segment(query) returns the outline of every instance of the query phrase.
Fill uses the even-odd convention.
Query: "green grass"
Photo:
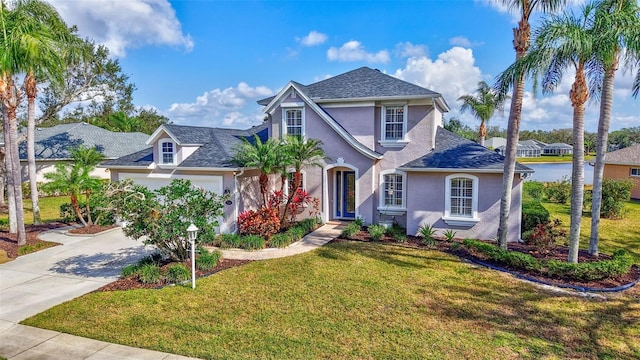
[[[377,243],[338,242],[295,257],[255,262],[197,280],[197,288],[171,287],[155,290],[91,293],[25,320],[24,324],[127,345],[210,359],[282,358],[301,359],[321,358],[348,359],[378,358],[435,359],[591,358],[632,359],[640,357],[640,301],[640,292],[617,295],[605,302],[545,291],[506,275],[467,264],[441,252]]]
[[[600,219],[599,246],[600,252],[611,254],[615,249],[622,248],[627,249],[634,257],[636,263],[640,264],[640,221],[640,202],[636,201],[631,201],[626,203],[625,208],[626,213],[623,219],[614,220],[606,219]],[[563,222],[562,226],[568,230],[570,222],[570,205],[543,202],[543,206],[549,211],[552,219],[558,218]],[[591,232],[591,223],[590,212],[585,212],[582,217],[581,228],[580,247],[587,250],[589,246],[589,239]]]
[[[67,196],[59,196],[57,197],[44,197],[39,199],[41,218],[43,222],[51,222],[60,220],[60,205],[70,202],[69,197]],[[25,224],[33,224],[33,219],[32,204],[30,199],[24,199],[24,204]],[[0,221],[4,221],[6,223],[8,220],[8,215],[3,213],[0,217]]]
[[[563,163],[572,162],[573,157],[570,155],[563,156],[542,156],[535,158],[528,158],[530,157],[522,158],[517,158],[518,162],[523,164],[532,163]],[[595,159],[595,156],[591,155],[584,156],[585,162],[590,160]]]

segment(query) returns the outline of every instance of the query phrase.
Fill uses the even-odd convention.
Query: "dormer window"
[[[176,147],[174,143],[169,140],[160,142],[159,146],[160,154],[160,164],[165,164],[170,165],[175,164],[175,153]]]
[[[303,108],[295,108],[293,109],[288,109],[284,110],[285,127],[286,135],[297,136],[301,137],[304,136],[304,129]]]
[[[405,137],[407,129],[407,105],[387,105],[382,107],[381,134],[380,144],[385,147],[401,147],[407,144]]]

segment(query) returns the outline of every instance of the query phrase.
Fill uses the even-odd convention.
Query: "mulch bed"
[[[149,284],[142,283],[136,276],[120,279],[95,290],[96,292],[122,290],[145,289],[155,289],[171,285],[165,282]],[[244,260],[222,259],[213,270],[203,271],[196,269],[196,278],[198,278],[211,275],[220,271],[234,267],[243,265],[252,261],[253,260]],[[191,264],[189,260],[182,263],[187,269],[191,269]],[[177,263],[167,263],[160,268],[165,271],[167,267]]]
[[[44,241],[38,239],[38,234],[41,232],[52,230],[62,227],[67,226],[66,224],[58,222],[53,222],[40,225],[25,225],[27,245],[38,246],[42,249],[61,244]],[[17,239],[15,234],[10,234],[7,228],[3,230],[0,230],[0,249],[5,251],[10,259],[15,259],[18,255],[18,248]]]
[[[114,224],[114,225],[105,226],[97,225],[92,225],[84,227],[73,228],[73,229],[68,230],[68,233],[74,234],[85,235],[92,235],[118,227],[118,226]]]
[[[640,267],[633,265],[629,273],[615,278],[604,279],[596,281],[583,282],[559,278],[547,277],[520,269],[515,269],[507,268],[503,265],[486,259],[479,253],[470,251],[463,246],[458,247],[456,250],[451,249],[451,243],[444,241],[437,241],[433,249],[449,253],[473,262],[479,260],[497,267],[505,268],[510,271],[518,274],[553,284],[558,285],[568,285],[600,289],[612,288],[628,284],[640,278]],[[520,243],[512,242],[508,244],[509,250],[516,251],[529,254],[540,259],[555,259],[565,261],[568,257],[568,247],[558,246],[546,253],[540,252],[536,247]],[[594,257],[584,250],[579,250],[579,262],[590,262],[610,259],[611,255],[602,254],[598,257]],[[407,236],[407,242],[402,245],[419,248],[428,248],[422,242],[422,238],[411,236]],[[364,241],[372,241],[367,232],[361,231],[347,240]],[[391,236],[385,236],[381,240],[381,242],[398,244]],[[462,239],[456,239],[453,241],[461,243]],[[337,239],[333,241],[346,241],[346,239]],[[487,241],[487,243],[496,243]]]

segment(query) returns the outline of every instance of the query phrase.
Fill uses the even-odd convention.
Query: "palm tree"
[[[55,166],[55,172],[45,173],[45,178],[50,181],[42,186],[45,190],[53,192],[60,192],[70,196],[71,205],[77,217],[85,227],[88,225],[81,211],[78,198],[80,193],[86,188],[85,183],[85,173],[82,167],[79,163],[70,164],[64,163],[57,163]]]
[[[55,9],[47,3],[35,0],[17,1],[15,11],[15,19],[21,26],[20,41],[24,44],[21,57],[22,69],[26,71],[24,82],[24,87],[28,102],[27,120],[27,147],[28,169],[34,220],[34,224],[41,223],[38,196],[35,157],[35,100],[37,93],[37,75],[46,79],[50,82],[61,81],[64,73],[64,64],[63,51],[70,45],[72,36],[68,28]]]
[[[82,170],[83,187],[85,195],[85,205],[87,216],[87,221],[88,225],[93,225],[93,220],[91,214],[90,197],[93,192],[99,189],[102,183],[100,179],[92,177],[89,175],[104,158],[103,154],[95,148],[88,148],[83,146],[79,146],[70,150],[74,162],[78,163]]]
[[[601,92],[600,103],[600,113],[598,125],[598,133],[596,145],[596,160],[594,166],[590,245],[589,246],[589,253],[596,256],[598,255],[600,213],[601,208],[604,162],[604,157],[607,150],[608,134],[611,118],[615,73],[618,68],[621,49],[626,49],[625,54],[627,58],[627,63],[640,60],[640,9],[636,0],[606,0],[599,4],[596,14],[594,32],[598,37],[596,44],[598,48],[597,53],[603,72],[603,79],[596,85]],[[640,69],[637,77],[640,79]]]
[[[594,45],[595,37],[592,30],[594,9],[590,4],[582,8],[581,16],[575,16],[572,12],[550,17],[544,20],[536,33],[534,47],[529,50],[527,54],[519,59],[500,76],[500,88],[505,88],[505,83],[513,83],[525,74],[536,78],[540,76],[542,80],[543,91],[548,93],[554,90],[560,82],[565,71],[569,68],[575,69],[575,78],[570,91],[570,98],[573,108],[573,158],[569,245],[569,252],[568,261],[576,263],[578,259],[579,240],[584,190],[584,116],[585,104],[589,97],[586,71],[598,66],[594,54],[595,49]]]
[[[507,142],[505,148],[505,157],[503,175],[503,191],[500,206],[500,217],[498,234],[498,242],[501,248],[507,249],[507,234],[509,215],[509,211],[511,204],[511,191],[513,184],[519,134],[520,121],[525,82],[524,74],[521,78],[515,79],[511,99],[511,104],[507,130]],[[534,11],[539,10],[546,12],[553,12],[565,4],[567,0],[502,0],[502,2],[512,8],[516,9],[520,12],[521,17],[518,23],[518,27],[513,29],[514,38],[513,43],[517,60],[525,55],[530,45],[530,31],[529,18]]]
[[[476,89],[477,96],[469,95],[464,95],[458,98],[458,100],[463,102],[460,109],[463,112],[470,110],[476,118],[478,118],[481,122],[478,135],[480,145],[484,146],[485,137],[487,132],[485,124],[492,118],[496,110],[502,111],[504,108],[504,104],[508,96],[501,92],[497,92],[493,89],[484,81],[479,81],[477,91]]]
[[[233,158],[235,162],[244,167],[257,168],[260,173],[259,178],[260,190],[263,202],[263,206],[267,206],[268,202],[269,184],[269,174],[275,173],[275,170],[282,166],[282,159],[280,142],[272,138],[264,142],[255,134],[253,143],[246,139],[241,142],[235,150]]]

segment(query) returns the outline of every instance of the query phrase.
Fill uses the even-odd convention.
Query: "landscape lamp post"
[[[195,289],[195,241],[197,237],[197,234],[199,230],[192,222],[189,227],[187,229],[188,237],[190,242],[191,248],[191,269],[192,275],[191,273],[192,283],[192,288]]]

